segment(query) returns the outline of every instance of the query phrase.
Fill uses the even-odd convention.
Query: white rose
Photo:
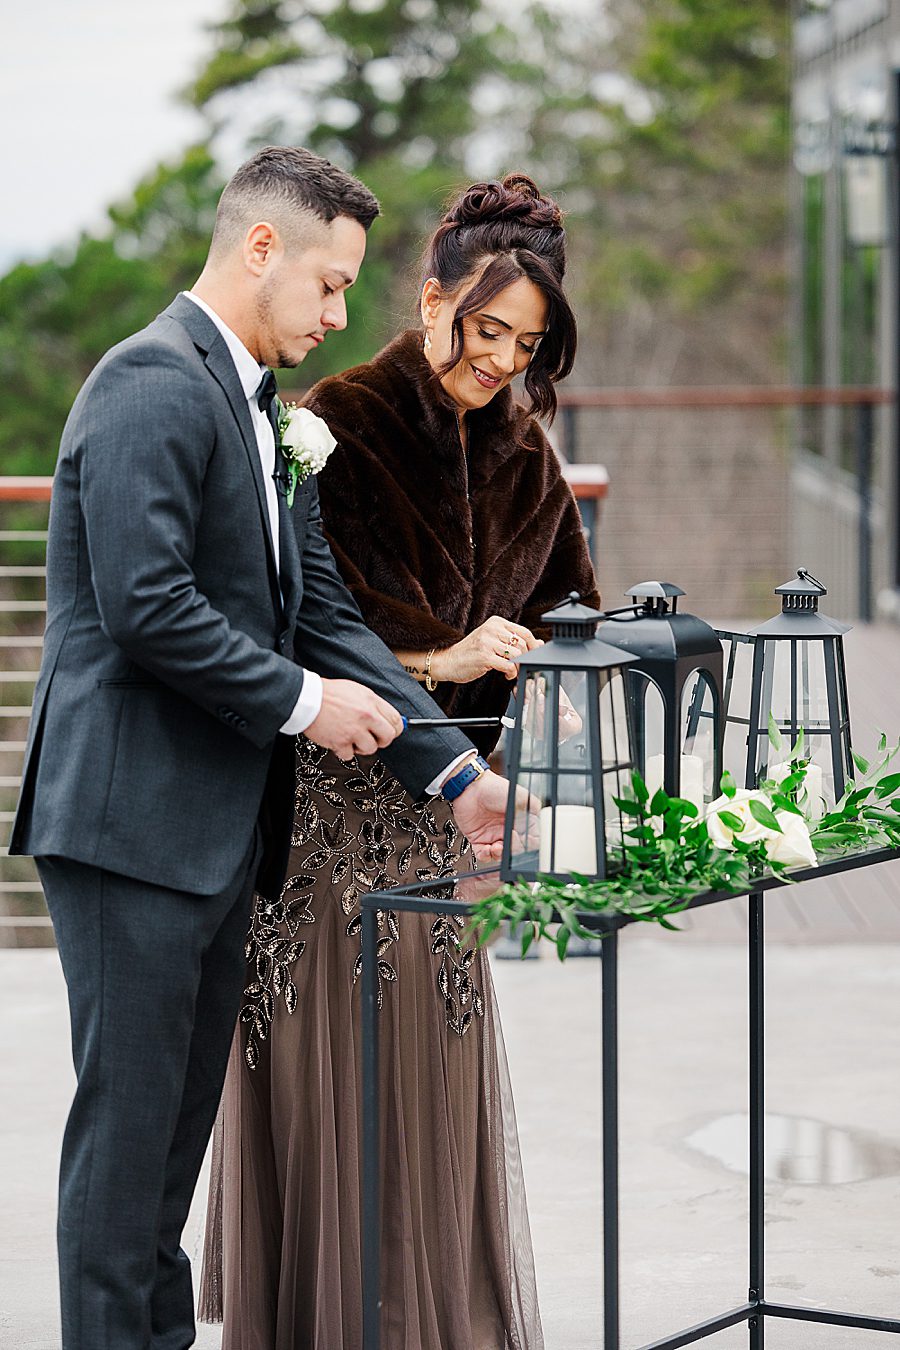
[[[793,813],[785,811],[776,811],[775,816],[782,828],[782,834],[772,834],[766,843],[766,852],[769,859],[790,866],[806,865],[817,866],[817,858],[811,842],[808,826],[803,818]]]
[[[290,409],[287,413],[287,425],[281,436],[283,446],[293,451],[295,457],[304,453],[316,472],[322,467],[337,443],[324,420],[305,407]]]
[[[822,794],[822,769],[813,763],[808,763],[805,768],[805,778],[799,793],[798,804],[805,814],[815,820],[820,820],[826,810]],[[796,762],[784,761],[770,767],[767,771],[767,777],[778,786],[789,776],[797,770]]]
[[[714,844],[719,848],[729,850],[733,848],[734,831],[720,819],[719,812],[726,811],[739,818],[744,828],[738,832],[742,841],[752,843],[774,836],[776,832],[756,820],[750,809],[750,802],[756,800],[771,809],[771,804],[765,793],[758,790],[737,789],[733,797],[721,796],[707,806],[706,817],[707,829]]]
[[[764,792],[739,789],[733,798],[720,797],[707,808],[707,826],[711,840],[719,849],[732,850],[735,832],[720,819],[719,812],[724,810],[738,817],[745,824],[739,838],[749,843],[765,840],[766,854],[770,860],[789,866],[817,866],[817,861],[806,820],[792,812],[781,810],[774,811],[775,818],[781,828],[779,832],[757,821],[750,811],[750,800],[756,800],[771,808],[771,804]]]

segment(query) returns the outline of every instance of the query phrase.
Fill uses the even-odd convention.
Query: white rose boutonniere
[[[289,479],[287,506],[292,507],[297,486],[312,475],[320,472],[337,443],[324,420],[307,408],[288,403],[279,405],[278,422],[280,443],[279,448],[286,462]]]

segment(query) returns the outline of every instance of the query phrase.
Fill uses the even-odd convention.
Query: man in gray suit
[[[68,986],[77,1087],[63,1145],[58,1229],[64,1350],[183,1350],[195,1340],[190,1267],[179,1242],[218,1103],[242,983],[244,939],[253,889],[276,899],[285,873],[293,810],[293,736],[300,731],[344,757],[378,752],[412,795],[447,787],[461,827],[488,857],[498,853],[507,785],[475,763],[472,745],[452,727],[404,736],[399,712],[435,716],[438,709],[365,625],[338,574],[322,534],[314,477],[302,484],[290,509],[278,489],[269,368],[296,366],[329,332],[346,326],[345,293],[357,276],[378,203],[359,182],[305,150],[269,147],[241,168],[223,192],[207,264],[193,291],[181,295],[149,327],[110,351],[87,380],[66,423],[54,485],[48,551],[46,635],[11,851],[36,856]]]

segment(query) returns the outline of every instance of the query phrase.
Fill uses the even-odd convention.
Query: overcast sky
[[[5,0],[0,9],[0,201],[0,271],[21,257],[40,257],[53,245],[71,240],[80,228],[101,225],[105,205],[128,192],[141,174],[195,139],[203,131],[201,118],[175,101],[174,93],[186,83],[211,44],[202,24],[223,17],[228,0],[18,0]]]

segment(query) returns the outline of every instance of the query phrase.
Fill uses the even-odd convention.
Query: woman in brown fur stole
[[[323,519],[340,569],[368,622],[451,716],[503,714],[517,655],[541,639],[540,615],[574,589],[599,602],[577,506],[535,416],[553,417],[556,382],[570,372],[575,352],[575,321],[563,291],[565,240],[559,208],[523,176],[469,188],[443,219],[428,247],[421,301],[422,330],[405,332],[367,364],[319,383],[307,400],[339,442],[319,480]],[[359,995],[360,893],[469,868],[472,855],[442,797],[414,802],[375,757],[344,762],[299,737],[292,868],[277,906],[258,899],[248,946],[248,984],[226,1085],[214,1164],[201,1314],[225,1316],[223,1350],[361,1350]],[[487,956],[461,940],[462,921],[387,911],[380,944],[383,1192],[383,1345],[386,1350],[540,1350],[543,1345],[511,1092]],[[516,405],[510,384],[522,374],[529,409]],[[497,736],[482,730],[479,748],[487,755]]]

